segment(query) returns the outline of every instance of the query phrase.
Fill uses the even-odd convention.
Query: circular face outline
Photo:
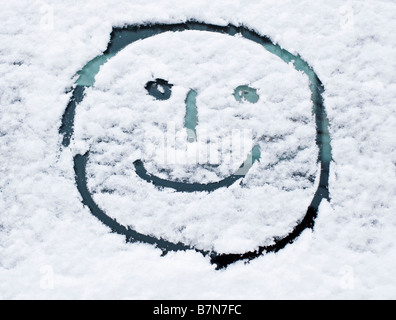
[[[310,79],[310,87],[317,132],[316,143],[319,150],[318,161],[321,167],[319,185],[305,216],[286,237],[273,238],[274,245],[260,247],[256,250],[239,254],[222,254],[212,251],[200,250],[182,243],[173,243],[161,238],[142,234],[126,226],[122,225],[105,213],[94,201],[87,187],[86,172],[86,165],[89,158],[89,152],[83,155],[79,154],[74,157],[74,168],[77,188],[81,195],[83,204],[89,208],[92,214],[111,229],[115,233],[126,236],[126,242],[137,242],[151,244],[162,250],[164,255],[171,251],[179,251],[194,250],[210,257],[211,263],[216,265],[218,269],[224,268],[237,261],[243,260],[248,261],[270,252],[277,252],[293,242],[307,229],[313,230],[320,203],[324,199],[330,201],[329,190],[329,179],[330,165],[332,160],[328,121],[322,95],[324,91],[323,85],[314,71],[299,55],[294,55],[273,42],[270,38],[242,25],[238,26],[231,25],[221,26],[190,20],[183,23],[175,24],[154,23],[142,25],[132,25],[121,28],[113,28],[110,41],[107,50],[101,55],[92,60],[78,73],[79,77],[73,90],[71,98],[62,118],[62,123],[59,132],[63,138],[62,147],[69,147],[74,131],[75,108],[83,101],[85,88],[93,86],[95,78],[101,66],[127,46],[135,42],[166,32],[181,32],[191,30],[213,32],[231,36],[237,35],[260,44],[266,50],[282,59],[285,63],[292,64],[296,70],[305,74]]]

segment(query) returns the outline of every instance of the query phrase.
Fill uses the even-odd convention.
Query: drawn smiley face
[[[194,22],[173,25],[159,24],[114,29],[108,49],[82,69],[60,129],[65,147],[70,146],[72,136],[77,187],[90,212],[115,232],[126,236],[128,241],[153,244],[165,251],[195,250],[209,256],[219,269],[239,260],[252,259],[265,253],[277,251],[294,241],[305,229],[313,227],[319,205],[323,199],[329,199],[328,182],[331,154],[328,127],[322,97],[323,87],[313,70],[301,58],[282,49],[267,38],[243,27],[210,25]]]

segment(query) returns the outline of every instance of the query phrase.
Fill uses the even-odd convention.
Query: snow
[[[141,298],[242,298],[347,298],[394,298],[396,289],[394,277],[396,186],[395,182],[396,144],[393,133],[396,122],[394,102],[396,97],[396,39],[393,35],[395,4],[390,1],[267,1],[196,1],[192,3],[176,0],[148,4],[144,1],[41,1],[13,0],[2,4],[0,33],[0,295],[2,299],[31,298]],[[111,216],[144,232],[223,252],[250,250],[283,233],[303,214],[313,195],[311,182],[285,179],[285,171],[304,168],[316,174],[314,134],[307,79],[293,68],[246,39],[193,31],[160,35],[132,44],[103,66],[77,113],[76,136],[71,148],[62,149],[58,132],[76,72],[106,49],[113,26],[151,22],[181,22],[191,18],[215,24],[244,24],[268,36],[290,52],[301,55],[315,70],[325,87],[325,105],[330,123],[333,158],[330,181],[331,202],[321,204],[314,231],[307,230],[296,242],[275,254],[269,254],[246,264],[239,262],[222,271],[215,271],[208,258],[192,251],[171,253],[162,258],[161,251],[149,245],[126,243],[124,237],[112,234],[83,205],[74,181],[73,155],[91,149],[88,185],[96,200]],[[286,135],[285,141],[261,145],[262,161],[254,166],[246,179],[250,190],[233,187],[206,195],[187,195],[165,190],[160,192],[147,182],[134,180],[132,162],[142,156],[149,171],[159,175],[161,167],[169,169],[166,178],[205,182],[217,181],[237,169],[246,158],[249,148],[236,159],[222,162],[215,170],[161,162],[161,150],[154,141],[142,144],[144,134],[162,128],[172,120],[181,138],[175,142],[182,149],[187,139],[183,129],[185,97],[190,89],[198,90],[198,131],[228,136],[232,129],[252,129],[254,139],[261,135]],[[157,77],[174,83],[171,99],[157,102],[145,92],[144,85]],[[276,160],[276,155],[289,151],[303,140],[307,147],[297,157],[268,173],[265,166]],[[257,88],[260,98],[257,104],[238,103],[231,94],[240,84]],[[287,117],[288,113],[301,119],[298,125]],[[116,189],[112,194],[100,192],[104,187]],[[263,193],[262,181],[270,181]]]
[[[309,87],[308,78],[254,42],[236,37],[200,31],[171,32],[153,37],[129,46],[100,69],[93,88],[88,89],[83,103],[78,107],[75,125],[75,144],[80,155],[90,151],[88,170],[88,185],[97,204],[110,216],[122,224],[131,226],[138,232],[192,245],[203,250],[211,249],[224,253],[240,253],[271,244],[274,237],[284,237],[304,216],[315,192],[315,184],[308,178],[317,174],[317,159],[316,132]],[[209,183],[217,181],[233,174],[246,159],[254,144],[260,146],[263,155],[260,163],[252,168],[244,182],[247,187],[242,189],[237,184],[227,189],[220,189],[212,194],[200,194],[176,193],[172,190],[159,190],[136,175],[133,163],[140,158],[151,173],[168,180]],[[197,127],[198,142],[192,153],[187,142],[187,131],[184,124],[186,111],[185,101],[191,87],[198,92],[197,104],[199,123]],[[157,101],[147,93],[145,86],[147,82],[159,77],[173,83],[171,99]],[[241,103],[232,95],[237,85],[246,83],[259,89],[260,104]],[[218,167],[204,168],[210,158]],[[243,135],[248,136],[247,128],[254,141],[243,141]],[[273,137],[273,142],[269,143],[264,137]],[[279,161],[282,156],[292,160]],[[303,178],[293,176],[300,173],[304,174]]]

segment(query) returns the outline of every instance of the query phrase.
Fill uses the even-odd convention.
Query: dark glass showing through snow
[[[99,71],[100,67],[125,47],[136,41],[148,38],[168,31],[179,32],[194,30],[219,33],[231,36],[238,34],[245,38],[260,44],[264,49],[277,56],[287,63],[292,63],[296,70],[303,72],[310,79],[310,89],[312,94],[313,112],[315,116],[317,136],[316,143],[319,149],[318,161],[321,165],[320,180],[319,185],[305,216],[286,237],[276,238],[273,245],[259,248],[250,252],[238,254],[219,254],[215,252],[204,251],[179,243],[172,243],[165,240],[142,234],[118,223],[97,206],[88,190],[86,176],[86,167],[90,154],[78,155],[74,158],[74,165],[77,187],[82,197],[84,204],[90,208],[91,213],[114,232],[126,236],[127,241],[134,242],[143,242],[155,245],[166,253],[170,251],[189,250],[194,250],[206,255],[210,255],[212,263],[216,264],[219,269],[240,260],[250,260],[269,252],[277,252],[297,239],[305,229],[309,228],[313,229],[319,206],[323,199],[329,200],[329,193],[328,189],[330,165],[332,159],[328,120],[326,114],[322,95],[324,91],[324,87],[313,69],[298,55],[294,55],[272,42],[269,38],[242,26],[218,26],[193,21],[177,24],[154,24],[130,26],[123,28],[114,28],[108,48],[104,53],[91,61],[81,70],[71,99],[62,118],[62,125],[59,131],[63,137],[63,147],[69,147],[73,135],[75,111],[77,106],[84,99],[84,89],[94,85],[96,75]],[[240,175],[233,175],[216,184],[195,184],[178,183],[160,179],[151,175],[145,170],[142,160],[136,160],[135,165],[137,175],[143,179],[158,186],[172,188],[179,192],[213,191],[219,188],[227,187],[238,180],[244,177],[248,169],[242,163]],[[195,130],[197,123],[196,109],[195,104],[196,94],[192,89],[186,99],[186,121],[185,126],[188,131],[188,139],[192,142],[196,139]],[[147,84],[146,88],[149,94],[158,99],[166,100],[170,97],[172,86],[164,80],[159,79]],[[239,101],[257,102],[259,98],[255,89],[244,85],[235,89],[234,96]],[[260,158],[260,150],[257,145],[251,152],[251,159],[246,160],[252,164]]]

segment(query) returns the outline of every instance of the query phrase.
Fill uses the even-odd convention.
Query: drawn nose
[[[189,143],[196,142],[197,140],[196,128],[198,124],[198,113],[196,101],[197,101],[197,95],[198,95],[196,91],[191,89],[187,95],[185,102],[186,107],[185,126],[185,127],[187,131],[187,140]]]

